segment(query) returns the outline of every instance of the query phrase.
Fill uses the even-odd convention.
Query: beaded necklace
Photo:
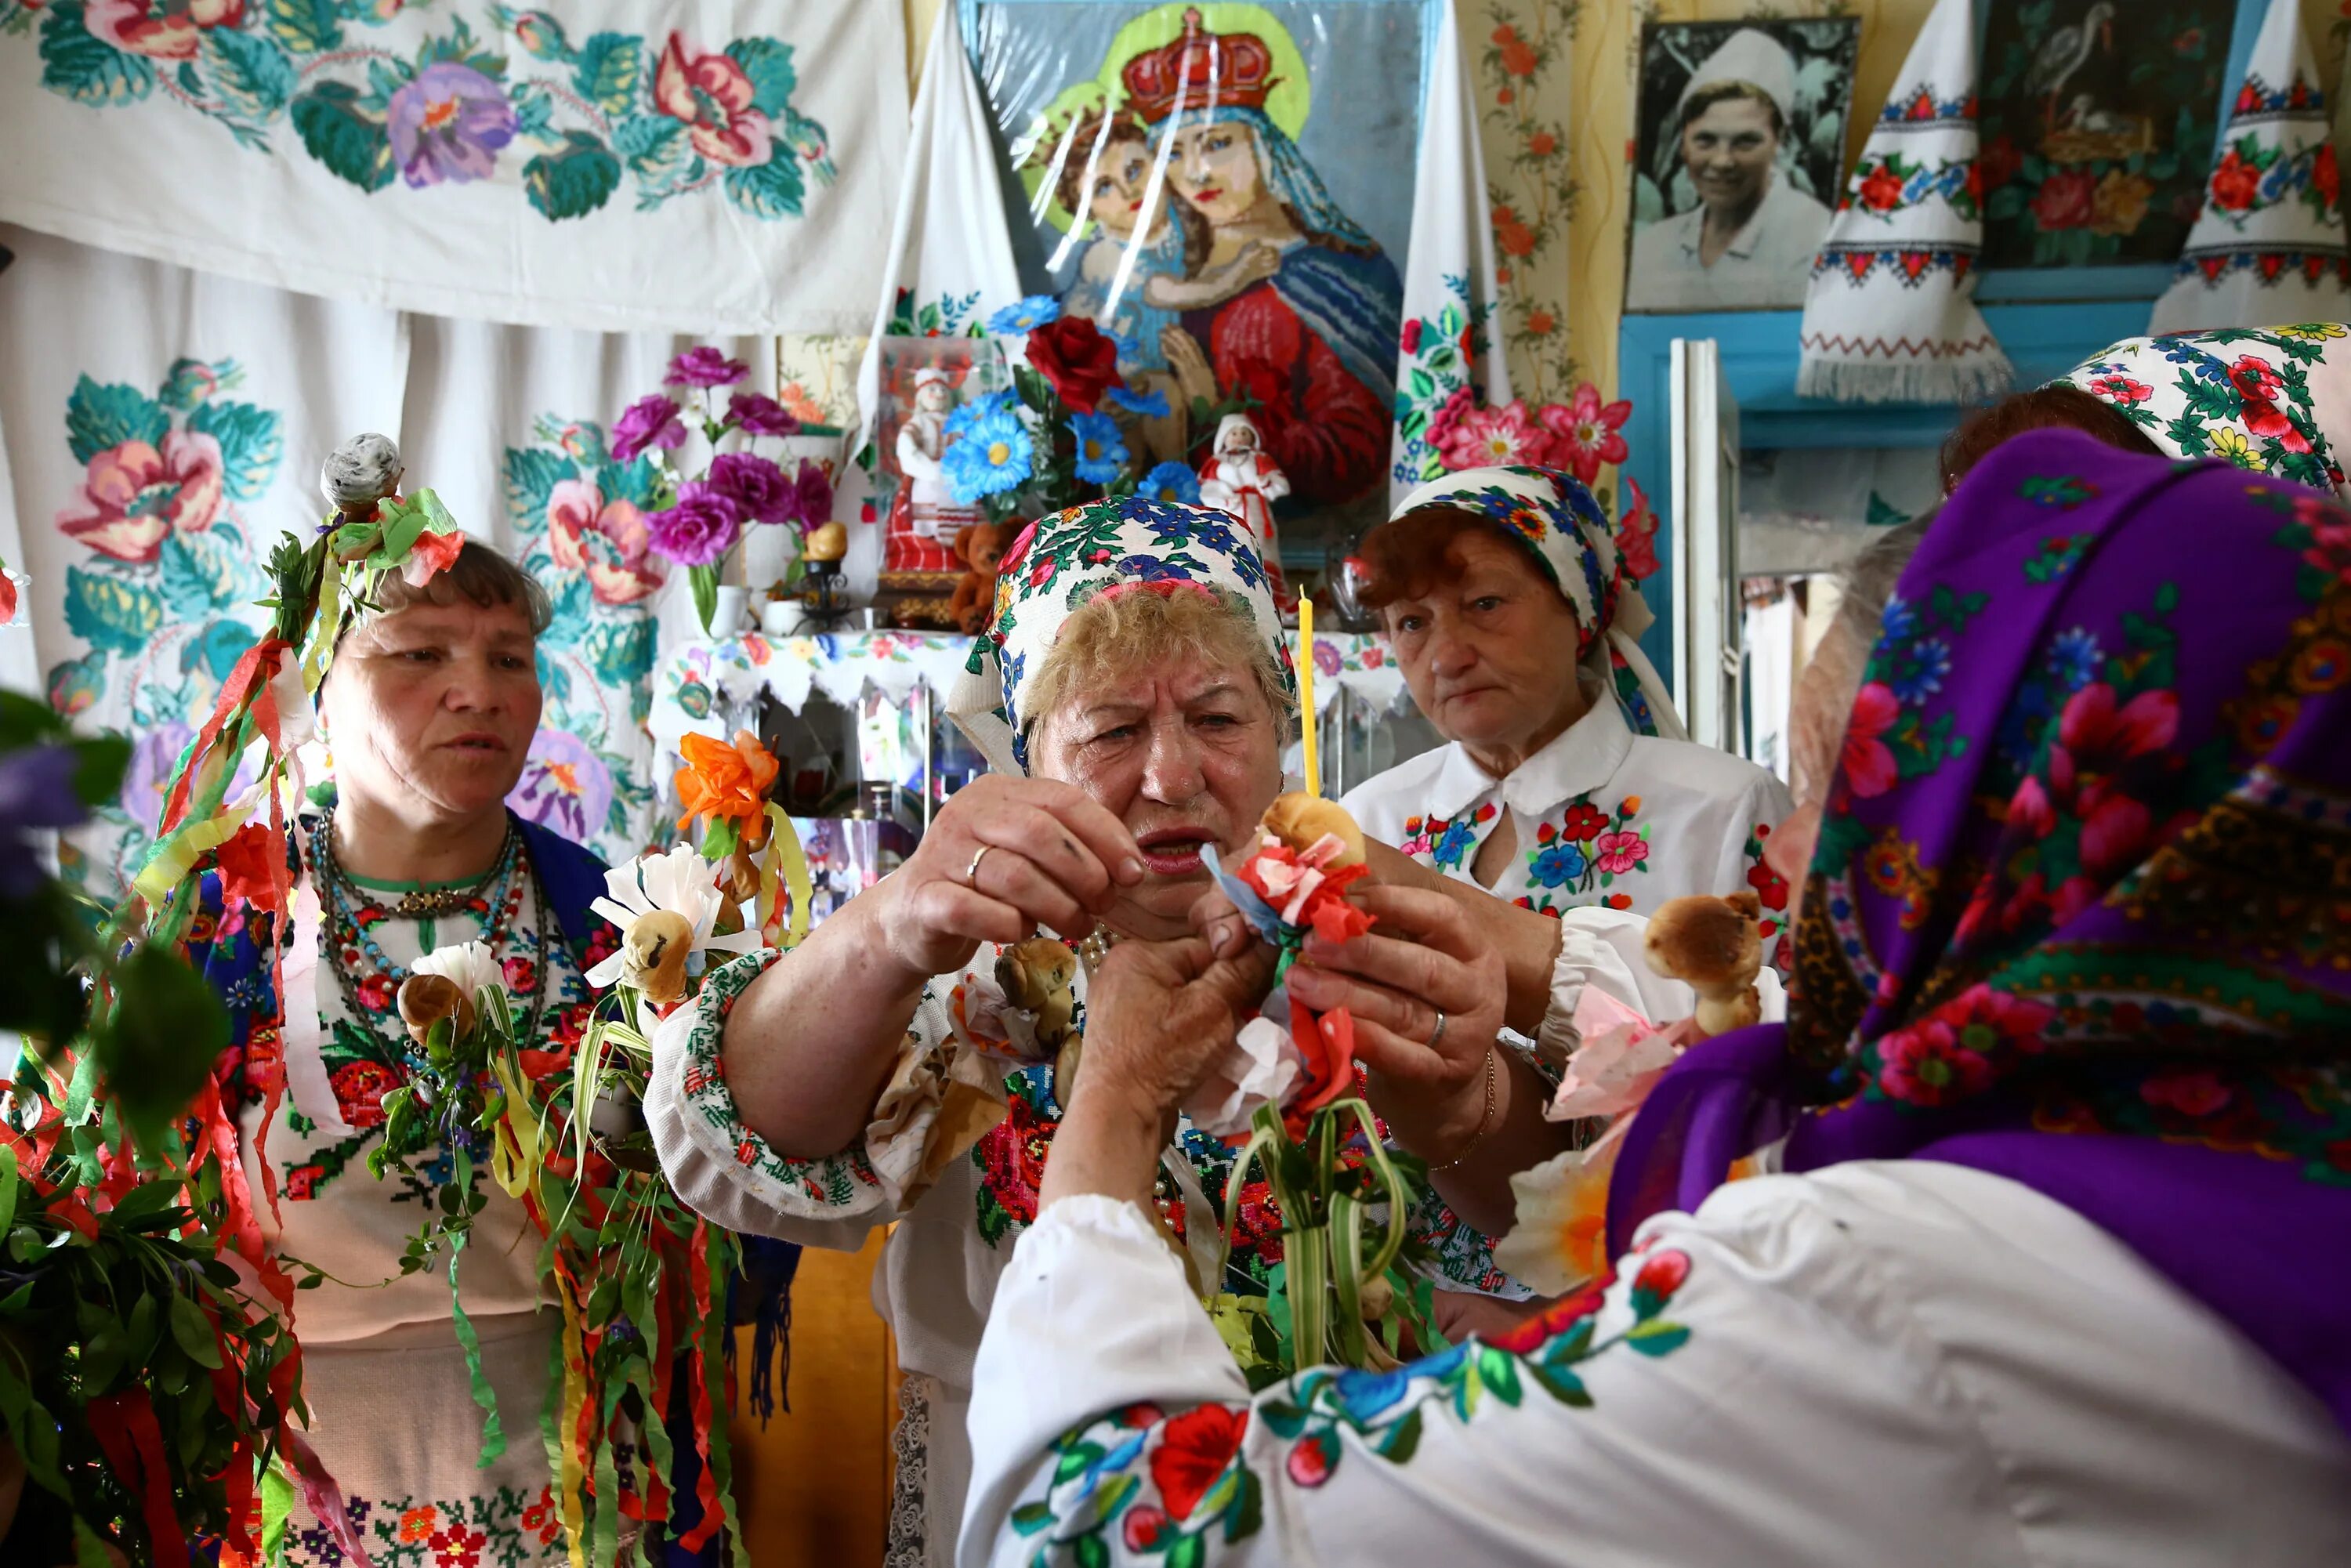
[[[333,850],[333,817],[330,810],[313,841],[323,899],[323,938],[352,1023],[395,1062],[411,1055],[409,1041],[389,1037],[375,1026],[375,1012],[364,1004],[359,991],[366,980],[381,976],[388,995],[394,995],[410,972],[388,956],[369,931],[360,911],[381,907],[338,863]],[[469,890],[438,890],[430,914],[472,914],[502,967],[514,940],[527,888],[533,899],[534,926],[538,935],[538,949],[527,956],[533,976],[522,1040],[536,1042],[542,1021],[548,980],[546,949],[550,926],[545,892],[538,879],[528,873],[520,838],[510,824],[498,856],[488,873]],[[407,914],[409,898],[381,918],[430,917]]]

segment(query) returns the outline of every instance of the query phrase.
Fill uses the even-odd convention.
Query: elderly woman
[[[545,1451],[534,1439],[556,1320],[542,1309],[536,1229],[520,1204],[488,1183],[464,1271],[464,1296],[509,1440],[502,1458],[478,1469],[483,1430],[444,1271],[402,1274],[402,1249],[423,1223],[429,1188],[370,1175],[366,1157],[384,1131],[383,1096],[407,1081],[409,1045],[393,998],[415,963],[440,946],[486,942],[513,991],[522,1028],[558,1050],[578,1040],[590,997],[583,979],[604,868],[590,852],[513,815],[503,803],[520,775],[542,709],[534,645],[550,613],[542,588],[493,549],[468,541],[452,566],[419,589],[387,577],[375,608],[346,625],[319,695],[319,731],[332,752],[333,798],[321,813],[298,820],[294,835],[301,879],[289,936],[316,948],[285,957],[289,1017],[276,1032],[266,915],[222,925],[218,883],[207,879],[204,924],[219,934],[194,953],[232,1012],[237,1064],[231,1078],[249,1182],[273,1184],[282,1201],[261,1213],[274,1249],[328,1274],[298,1304],[310,1437],[349,1505],[352,1525],[377,1559],[421,1551],[429,1563],[479,1557],[510,1565],[565,1562]],[[340,1549],[300,1500],[286,1539],[292,1563],[341,1563]],[[265,1071],[282,1050],[287,1092],[273,1101]]]
[[[1697,198],[1696,206],[1637,229],[1631,252],[1627,301],[1629,309],[1693,310],[1802,305],[1813,261],[1831,225],[1828,208],[1789,181],[1791,120],[1797,87],[1794,63],[1781,43],[1751,27],[1736,32],[1690,77],[1670,120],[1673,146]]]
[[[751,955],[718,971],[657,1039],[648,1110],[664,1167],[685,1200],[726,1227],[852,1249],[894,1220],[875,1290],[908,1373],[890,1561],[950,1562],[972,1460],[963,1432],[973,1357],[1014,1239],[1038,1215],[1039,1182],[1061,1115],[1051,1058],[1065,1028],[1084,1030],[1090,976],[1061,944],[1028,941],[1040,926],[1092,954],[1110,943],[1185,937],[1210,882],[1207,858],[1243,845],[1276,796],[1295,701],[1279,620],[1258,559],[1222,514],[1134,499],[1071,508],[1037,525],[1004,560],[997,614],[956,710],[998,769],[952,797],[902,869],[842,907],[789,955]],[[1384,852],[1364,900],[1381,929],[1336,949],[1316,942],[1292,982],[1309,1006],[1351,1008],[1374,1103],[1402,1145],[1439,1167],[1455,1200],[1497,1223],[1508,1217],[1507,1175],[1557,1147],[1541,1082],[1497,1031],[1554,1029],[1593,974],[1632,1000],[1629,970],[1596,942],[1570,950],[1559,927],[1430,876]],[[1172,1148],[1155,1130],[1147,1201],[1214,1289],[1215,1214],[1234,1159],[1228,1145],[1178,1123]],[[1227,1286],[1260,1294],[1280,1250],[1280,1217],[1249,1202]],[[1058,970],[1073,994],[1073,1019],[1029,986]]]
[[[1365,831],[1431,867],[1546,915],[1594,905],[1645,915],[1671,897],[1757,888],[1763,895],[1767,939],[1775,937],[1786,888],[1761,864],[1761,845],[1790,806],[1784,788],[1761,768],[1656,732],[1680,733],[1671,706],[1635,641],[1649,617],[1595,500],[1568,474],[1541,468],[1484,468],[1458,473],[1420,487],[1364,544],[1370,579],[1363,598],[1381,612],[1387,643],[1421,711],[1451,743],[1374,777],[1344,798]]]
[[[1383,1374],[1311,1371],[1254,1396],[1142,1216],[1157,1117],[1229,1035],[1249,977],[1188,944],[1113,952],[1098,979],[1088,1063],[996,1303],[975,1372],[973,1497],[964,1561],[1337,1562],[2190,1564],[2212,1560],[2284,1565],[2351,1560],[2351,984],[2340,892],[2351,855],[2351,516],[2320,497],[2208,465],[2183,468],[2053,431],[2022,436],[1991,455],[1933,521],[1868,558],[1801,696],[1807,804],[1772,845],[1792,872],[1808,853],[1792,1019],[1694,1047],[1636,1113],[1610,1191],[1610,1236],[1628,1250],[1614,1281],[1510,1331]],[[1938,767],[1904,773],[1885,754],[1897,716],[1948,741]],[[1950,646],[1952,678],[1897,698],[1893,685],[1938,639]],[[1773,1173],[1723,1185],[1734,1159],[1761,1152]]]

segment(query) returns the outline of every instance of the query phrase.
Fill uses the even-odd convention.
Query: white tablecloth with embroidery
[[[720,737],[750,719],[748,706],[764,691],[795,711],[805,705],[812,689],[846,706],[855,701],[868,683],[900,703],[920,684],[940,700],[951,690],[969,657],[970,639],[957,634],[880,629],[778,639],[753,632],[726,639],[682,643],[656,672],[649,727],[664,753],[674,752],[685,733]],[[1405,695],[1402,672],[1375,635],[1338,633],[1315,637],[1316,708],[1322,712],[1346,689],[1384,712]]]

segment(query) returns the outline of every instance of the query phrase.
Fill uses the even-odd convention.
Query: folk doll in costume
[[[1102,989],[1101,1019],[1029,1228],[1018,1244],[976,1361],[966,1563],[1191,1562],[1211,1568],[1322,1563],[1889,1564],[2191,1568],[2226,1555],[2267,1568],[2345,1561],[2351,1549],[2351,942],[2339,901],[2351,854],[2351,514],[2304,487],[2113,451],[2077,433],[2039,432],[1993,452],[1932,520],[1885,540],[1909,562],[1866,560],[1797,697],[1806,804],[1771,845],[1801,891],[1792,1017],[1697,1044],[1667,1071],[1630,1124],[1607,1196],[1614,1277],[1524,1322],[1383,1375],[1318,1368],[1254,1395],[1142,1213],[1158,1112],[1226,1048],[1181,983]],[[1903,715],[1955,742],[1935,768],[1893,768],[1877,705],[1898,683]],[[1727,1181],[1734,1162],[1770,1149],[1771,1173]],[[1933,687],[1903,679],[1949,653],[1949,674]]]
[[[1245,413],[1230,413],[1221,419],[1211,454],[1201,465],[1201,504],[1238,517],[1248,527],[1249,541],[1266,565],[1277,605],[1289,603],[1280,563],[1272,506],[1290,494],[1289,480],[1264,451],[1259,430]]]
[[[875,1227],[895,1221],[876,1288],[907,1374],[890,1561],[951,1563],[972,1458],[963,1436],[973,1357],[1014,1238],[1036,1217],[1038,1184],[1060,1119],[1051,1056],[1084,1023],[1091,972],[1057,942],[1184,939],[1212,878],[1205,857],[1239,848],[1282,787],[1279,759],[1295,722],[1288,650],[1260,562],[1225,514],[1135,498],[1092,503],[1042,519],[1003,559],[995,618],[951,706],[995,769],[951,797],[902,870],[842,906],[790,954],[761,953],[727,965],[657,1035],[647,1112],[666,1173],[686,1202],[726,1227],[853,1250]],[[1397,854],[1380,852],[1363,899],[1380,929],[1323,955],[1324,980],[1353,998],[1359,1054],[1374,1070],[1373,1100],[1399,1142],[1439,1166],[1458,1200],[1507,1224],[1509,1170],[1556,1131],[1537,1112],[1548,1091],[1497,1038],[1504,1026],[1536,1035],[1596,982],[1638,1003],[1630,967],[1597,940],[1570,947],[1558,926],[1423,873]],[[1165,1156],[1156,1208],[1206,1281],[1215,1281],[1216,1225],[1197,1223],[1223,1191],[1233,1151],[1182,1124]],[[1280,1220],[1249,1202],[1225,1284],[1261,1294],[1280,1246]]]
[[[914,371],[913,409],[897,434],[894,453],[902,482],[893,500],[889,522],[887,570],[954,574],[961,569],[951,545],[959,528],[982,519],[977,508],[956,501],[946,478],[942,459],[954,438],[946,428],[958,399],[949,372],[935,366]]]
[[[1569,474],[1515,466],[1454,473],[1416,490],[1363,547],[1370,575],[1364,601],[1375,607],[1416,705],[1449,743],[1364,782],[1343,801],[1367,831],[1440,872],[1547,915],[1595,905],[1645,915],[1673,897],[1755,888],[1762,897],[1767,952],[1775,951],[1787,889],[1761,862],[1762,844],[1790,808],[1786,789],[1762,768],[1684,740],[1670,702],[1635,641],[1650,619],[1595,500]]]
[[[545,1072],[567,1072],[591,1009],[584,975],[617,940],[589,905],[605,887],[604,867],[592,853],[507,809],[542,710],[534,645],[550,613],[542,587],[490,547],[470,540],[421,588],[387,575],[370,608],[348,615],[318,698],[318,731],[331,749],[334,789],[323,810],[297,819],[288,836],[297,882],[283,925],[283,1019],[271,979],[281,922],[244,902],[225,906],[219,875],[207,873],[191,954],[231,1012],[233,1051],[225,1096],[236,1112],[248,1183],[280,1195],[260,1216],[272,1249],[329,1276],[297,1300],[310,1441],[340,1490],[350,1530],[377,1562],[561,1564],[569,1560],[545,1445],[537,1438],[559,1319],[538,1270],[539,1232],[521,1204],[488,1181],[463,1269],[463,1298],[507,1440],[503,1454],[483,1469],[485,1422],[455,1324],[445,1257],[421,1273],[402,1274],[402,1253],[439,1192],[397,1173],[379,1181],[366,1163],[385,1134],[385,1094],[408,1082],[413,1046],[395,1000],[402,981],[417,972],[505,987],[523,1040],[540,1041]],[[298,1499],[285,1540],[291,1563],[345,1563],[334,1530]],[[428,955],[475,943],[462,964]],[[699,1469],[669,1478],[691,1490]]]

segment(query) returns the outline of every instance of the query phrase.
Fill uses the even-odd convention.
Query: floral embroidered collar
[[[1449,743],[1424,804],[1432,816],[1449,819],[1499,788],[1500,800],[1526,819],[1541,818],[1568,800],[1604,787],[1628,758],[1635,737],[1618,706],[1585,683],[1584,691],[1592,704],[1585,715],[1499,781],[1478,764],[1459,742]]]

